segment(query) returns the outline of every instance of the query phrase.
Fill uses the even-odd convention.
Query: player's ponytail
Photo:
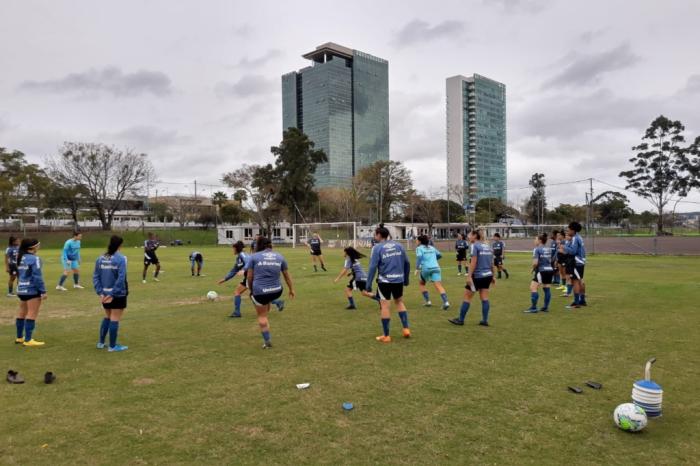
[[[40,244],[38,240],[33,238],[26,238],[22,240],[20,245],[18,254],[17,263],[19,265],[24,255],[30,251],[28,250]]]
[[[577,233],[581,231],[582,229],[582,225],[578,222],[574,221],[569,224],[568,227],[570,229]]]
[[[113,256],[121,246],[123,243],[123,238],[117,235],[113,235],[110,239],[110,241],[107,250],[106,255],[111,256]]]
[[[473,230],[469,233],[474,236],[477,241],[481,241],[482,239],[482,234],[480,230],[476,229]]]
[[[9,245],[10,247],[14,245],[14,244],[17,239],[16,237],[12,236],[10,236],[9,239]]]
[[[376,227],[375,234],[379,234],[382,239],[386,239],[388,238],[390,234],[389,230],[385,227],[383,223],[382,224],[381,222],[377,228]]]
[[[240,240],[233,244],[233,247],[236,253],[239,254],[244,250],[245,246],[245,244],[241,241]]]
[[[352,247],[348,247],[344,249],[345,253],[352,262],[354,262],[360,259],[365,257],[365,255],[356,250],[356,249]]]
[[[421,244],[421,245],[425,246],[429,245],[429,239],[427,235],[421,235],[417,237],[417,239]]]
[[[269,238],[262,236],[258,239],[255,250],[258,252],[260,252],[266,249],[272,248],[272,242]]]
[[[543,244],[546,244],[548,238],[548,234],[547,233],[543,233],[537,236],[538,240]]]

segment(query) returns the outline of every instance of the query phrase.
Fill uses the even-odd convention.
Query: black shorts
[[[472,277],[473,287],[468,283],[465,285],[465,289],[467,289],[473,292],[476,292],[483,289],[488,290],[492,281],[493,277],[491,275],[486,277],[482,277],[478,278]]]
[[[18,269],[16,264],[11,263],[8,267],[9,268],[9,272],[8,272],[10,276],[17,276],[18,274]]]
[[[584,276],[584,272],[585,266],[580,264],[575,264],[572,271],[570,275],[573,280],[582,280]]]
[[[202,263],[203,261],[203,256],[201,254],[197,254],[191,259],[195,262],[198,263]]]
[[[347,288],[350,290],[357,290],[361,292],[366,290],[366,281],[362,280],[355,280],[354,278],[349,281]]]
[[[112,301],[108,303],[102,303],[103,309],[109,310],[114,309],[126,309],[127,305],[127,296],[122,296],[120,297],[113,297]]]
[[[502,266],[503,264],[503,257],[501,256],[494,256],[494,265],[497,266]]]
[[[313,256],[321,256],[322,254],[321,250],[311,250],[310,254]]]
[[[144,265],[148,266],[149,265],[153,264],[154,265],[159,265],[159,260],[155,252],[151,252],[149,253],[145,253],[144,261]]]
[[[241,281],[240,285],[244,286],[242,287],[248,288],[247,285],[247,278],[245,278]]]
[[[548,285],[552,283],[554,274],[554,271],[534,271],[532,281],[539,283],[539,284]]]
[[[377,291],[378,295],[381,300],[386,300],[397,299],[402,298],[403,294],[403,283],[377,283]]]
[[[571,259],[567,260],[564,264],[565,271],[567,275],[573,276],[576,264],[575,265],[575,260]]]
[[[466,255],[466,251],[458,251],[456,255],[456,260],[459,261],[466,261],[467,259]]]
[[[251,299],[253,300],[254,304],[262,306],[270,304],[273,301],[279,298],[282,294],[283,290],[272,293],[255,295],[251,295]]]
[[[39,294],[33,294],[31,295],[18,295],[18,298],[22,301],[28,301],[37,298],[41,298],[41,295]]]

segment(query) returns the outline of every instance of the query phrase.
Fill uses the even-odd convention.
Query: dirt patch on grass
[[[260,427],[254,426],[235,426],[232,430],[236,433],[247,437],[253,439],[262,437],[264,433],[264,429]]]
[[[49,302],[42,304],[39,315],[39,319],[62,319],[79,316],[91,316],[97,314],[102,315],[102,309],[96,306],[69,307],[63,306],[56,307]],[[15,297],[16,302],[12,303],[5,303],[0,309],[0,325],[5,325],[14,324],[19,304]]]
[[[155,383],[155,379],[149,378],[138,378],[133,380],[132,379],[132,384],[136,386],[142,386],[151,385]]]

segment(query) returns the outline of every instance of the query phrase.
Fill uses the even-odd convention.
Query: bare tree
[[[257,165],[244,165],[240,168],[232,172],[226,173],[222,176],[222,181],[231,188],[237,190],[240,199],[247,202],[253,217],[260,228],[269,234],[274,226],[279,220],[282,214],[280,206],[274,202],[276,192],[275,178],[272,165],[263,166]]]
[[[137,153],[130,149],[121,150],[114,147],[98,143],[85,143],[67,142],[61,147],[58,155],[48,161],[49,170],[52,175],[64,180],[70,180],[77,185],[85,186],[88,201],[95,209],[100,220],[103,230],[111,230],[114,214],[122,205],[127,195],[135,195],[149,178],[153,179],[153,168],[145,154]]]

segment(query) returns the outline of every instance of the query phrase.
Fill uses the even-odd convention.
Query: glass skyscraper
[[[506,137],[506,85],[474,73],[472,77],[456,76],[446,79],[447,135],[447,180],[452,193],[457,193],[463,205],[473,207],[480,198],[497,198],[507,202]]]
[[[317,148],[324,149],[329,162],[319,165],[316,172],[316,187],[345,186],[364,167],[380,160],[389,160],[388,61],[332,43],[327,43],[302,56],[312,61],[312,66],[282,76],[283,129],[297,127],[309,136]]]

